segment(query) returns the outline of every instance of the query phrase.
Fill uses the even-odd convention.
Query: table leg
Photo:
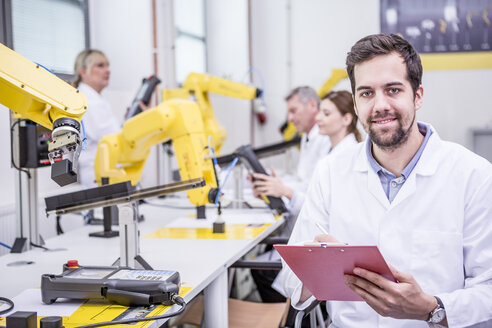
[[[228,277],[227,270],[224,270],[212,283],[205,288],[204,293],[204,305],[205,325],[209,328],[228,328]]]

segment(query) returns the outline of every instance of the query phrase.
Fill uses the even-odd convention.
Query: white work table
[[[205,319],[209,327],[227,327],[227,303],[228,295],[227,268],[280,226],[284,219],[274,220],[269,209],[258,209],[224,210],[222,215],[226,221],[226,229],[232,228],[236,231],[256,231],[251,234],[242,235],[237,233],[228,236],[235,239],[222,239],[210,232],[212,220],[198,220],[192,217],[196,210],[189,208],[184,209],[165,207],[161,207],[145,204],[140,206],[140,213],[145,215],[145,220],[139,223],[140,237],[140,254],[155,270],[174,270],[180,273],[182,286],[192,288],[184,297],[187,302],[203,291],[205,295]],[[60,251],[47,251],[36,249],[20,254],[8,254],[0,257],[0,296],[11,298],[28,289],[40,286],[41,275],[46,273],[57,274],[62,273],[62,265],[68,260],[77,259],[82,266],[110,266],[119,256],[119,237],[105,238],[88,237],[88,233],[103,230],[102,226],[85,226],[48,240],[45,246],[50,249],[66,248]],[[154,199],[150,201],[165,206],[189,203],[171,198],[166,200]],[[31,265],[15,266],[6,266],[15,261],[34,261]],[[207,217],[214,218],[216,214],[215,208],[207,208]],[[269,223],[259,228],[258,218],[265,218]],[[245,224],[249,223],[258,223],[250,227]],[[68,215],[61,220],[70,219]],[[113,226],[113,230],[117,230],[118,226]]]

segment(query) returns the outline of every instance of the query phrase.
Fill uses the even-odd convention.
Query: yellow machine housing
[[[177,89],[163,90],[162,95],[162,101],[175,98],[184,99],[190,99],[195,98],[200,108],[206,135],[213,137],[215,154],[219,155],[222,146],[226,137],[226,130],[216,119],[214,112],[209,99],[209,92],[229,97],[250,100],[256,98],[261,94],[261,90],[251,86],[207,74],[191,73],[187,77],[181,89]]]
[[[49,145],[49,156],[52,167],[52,178],[61,185],[77,181],[77,175],[78,158],[81,148],[81,143],[79,134],[81,118],[87,109],[87,101],[84,95],[70,85],[42,67],[29,60],[0,43],[0,103],[12,110],[17,118],[23,118],[31,120],[47,128],[52,130],[52,139]],[[53,177],[54,168],[65,164],[66,159],[71,162],[61,170],[61,176]],[[62,172],[66,169],[73,172]]]
[[[103,178],[109,178],[109,183],[114,183],[131,180],[132,185],[136,185],[140,180],[147,159],[152,146],[170,140],[172,141],[182,180],[203,177],[206,183],[204,187],[186,191],[191,202],[198,207],[214,201],[217,187],[217,182],[205,133],[200,109],[196,103],[189,100],[175,99],[165,101],[156,107],[143,112],[126,121],[119,133],[105,136],[99,141],[95,162],[95,172],[97,184],[101,184]]]

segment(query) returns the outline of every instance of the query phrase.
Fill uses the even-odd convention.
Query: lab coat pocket
[[[431,294],[451,290],[461,286],[463,279],[463,260],[462,237],[461,233],[423,230],[413,230],[412,235],[411,258],[411,273],[424,291]]]

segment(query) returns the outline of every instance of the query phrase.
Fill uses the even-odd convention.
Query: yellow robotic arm
[[[334,86],[338,84],[341,80],[342,80],[349,77],[345,69],[332,69],[331,75],[329,79],[319,88],[318,93],[317,91],[319,97],[322,98],[332,90]]]
[[[139,114],[127,121],[118,133],[105,136],[99,141],[95,162],[95,170],[96,180],[100,185],[103,178],[109,178],[109,183],[114,183],[131,180],[132,185],[136,185],[140,180],[144,166],[152,146],[156,144],[171,140],[175,151],[181,177],[184,180],[203,177],[206,183],[204,187],[187,191],[189,199],[194,205],[199,206],[214,202],[217,195],[217,182],[205,134],[199,107],[195,102],[188,100],[175,99],[166,101],[155,107]]]
[[[162,94],[162,101],[173,98],[190,99],[193,95],[200,107],[206,135],[213,136],[216,155],[220,154],[220,151],[226,137],[226,130],[216,119],[215,115],[208,96],[209,92],[229,97],[251,100],[260,96],[262,91],[254,87],[207,74],[194,73],[190,73],[187,77],[181,89],[164,90]]]
[[[53,74],[0,43],[0,103],[9,108],[16,113],[16,117],[29,119],[53,131],[49,147],[49,158],[52,165],[51,175],[53,180],[61,186],[77,181],[78,159],[81,150],[80,127],[80,121],[87,108],[87,100],[80,92]]]

